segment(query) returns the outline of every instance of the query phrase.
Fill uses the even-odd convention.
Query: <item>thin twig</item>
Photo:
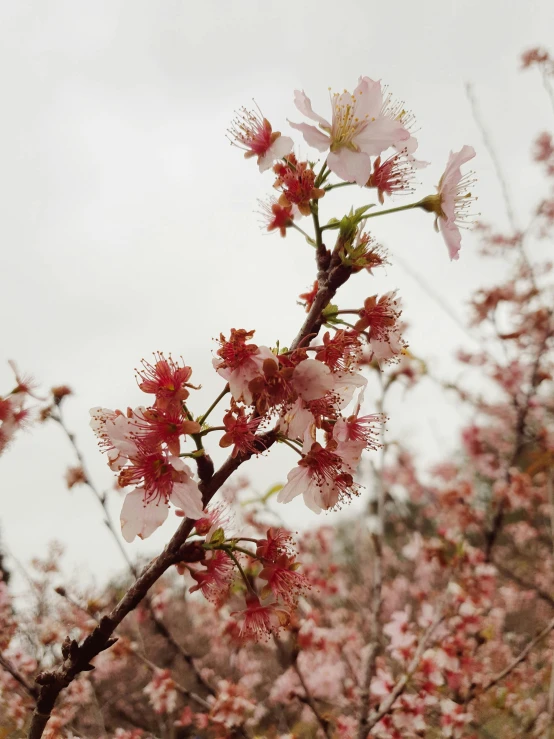
[[[36,700],[38,696],[38,691],[17,669],[5,656],[0,653],[0,667],[10,674],[14,680],[16,680],[29,696]]]
[[[385,500],[386,494],[384,482],[384,470],[387,447],[385,436],[385,427],[382,423],[380,435],[381,446],[378,466],[374,470],[377,492],[377,499],[372,504],[372,514],[376,516],[378,521],[377,530],[372,535],[372,540],[374,552],[373,561],[373,571],[371,601],[371,615],[372,619],[371,636],[371,641],[368,648],[360,693],[360,707],[358,721],[358,739],[365,739],[369,729],[369,703],[371,682],[375,671],[376,661],[380,646],[381,638],[381,623],[380,619],[382,600],[383,570],[382,561],[384,528],[385,530]],[[385,398],[388,387],[383,382],[382,374],[378,373],[381,391],[380,397],[377,404],[379,413],[384,414],[384,407]]]
[[[148,564],[112,611],[101,619],[100,623],[80,645],[75,645],[70,654],[58,667],[36,677],[40,687],[37,705],[32,717],[28,737],[32,739],[40,739],[59,695],[80,673],[91,669],[90,661],[101,652],[110,647],[114,642],[112,635],[125,616],[140,603],[157,580],[173,565],[185,560],[186,541],[196,522],[185,518],[161,554]],[[322,312],[351,274],[351,270],[340,263],[340,258],[333,259],[322,243],[317,214],[314,219],[318,238],[317,260],[318,270],[318,291],[302,327],[291,344],[291,349],[298,347],[307,335],[319,332],[323,322]],[[217,471],[204,476],[199,468],[200,484],[204,505],[208,504],[214,495],[235,471],[254,454],[269,449],[277,440],[277,433],[274,429],[256,438],[256,444],[251,451],[229,457]]]
[[[509,675],[521,662],[523,662],[536,645],[548,635],[554,628],[554,618],[552,618],[543,629],[535,638],[531,640],[515,659],[505,668],[501,671],[480,689],[476,686],[471,689],[466,699],[466,703],[483,694],[493,687],[499,682]]]
[[[409,680],[417,670],[422,656],[432,635],[444,618],[441,605],[438,610],[434,620],[426,630],[423,635],[412,659],[406,671],[398,681],[389,695],[379,708],[370,715],[368,722],[368,731],[380,721],[392,708],[396,700],[404,691]]]
[[[321,714],[311,694],[300,669],[297,662],[297,655],[292,665],[300,681],[305,693],[306,701],[317,720],[325,736],[329,738],[331,737],[330,730],[330,724]]]

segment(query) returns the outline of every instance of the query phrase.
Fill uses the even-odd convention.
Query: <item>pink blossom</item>
[[[293,140],[289,137],[283,136],[278,132],[273,132],[269,122],[258,107],[254,112],[243,107],[232,122],[229,132],[231,136],[231,143],[245,151],[244,158],[250,158],[256,156],[260,173],[270,168],[276,160],[283,158],[290,153],[293,147]]]
[[[219,358],[213,358],[213,365],[219,375],[229,382],[230,391],[235,401],[242,401],[249,406],[254,398],[248,384],[255,378],[263,375],[263,362],[268,359],[275,360],[275,356],[268,347],[245,343],[255,332],[248,332],[243,329],[232,329],[228,342],[221,334],[220,341],[221,346],[217,353]]]
[[[170,713],[175,710],[177,703],[177,692],[169,670],[156,669],[151,681],[144,687],[144,693],[148,696],[154,711],[158,714]]]
[[[467,188],[474,182],[471,172],[462,176],[460,167],[475,156],[475,151],[472,147],[465,145],[458,153],[451,152],[445,171],[439,182],[437,195],[428,196],[421,201],[420,207],[436,214],[435,229],[441,232],[448,248],[450,260],[458,260],[461,244],[460,228],[466,223],[469,216],[468,209],[474,200]]]
[[[339,504],[348,501],[354,496],[358,494],[359,486],[354,482],[348,466],[335,451],[337,446],[336,441],[331,441],[325,449],[317,442],[312,443],[308,451],[304,454],[297,467],[289,472],[287,484],[282,488],[277,497],[277,502],[288,503],[302,493],[306,507],[316,513],[333,508]]]
[[[371,174],[371,156],[377,156],[391,146],[411,147],[410,134],[403,122],[388,105],[389,100],[384,100],[380,82],[372,80],[368,77],[361,77],[353,94],[346,92],[331,94],[332,119],[331,123],[313,111],[310,100],[303,91],[295,90],[295,104],[299,111],[318,124],[318,127],[304,123],[295,123],[289,122],[292,127],[302,132],[307,143],[322,152],[329,150],[327,161],[329,168],[341,179],[364,186],[368,181]]]
[[[140,425],[137,419],[141,417],[142,408],[129,412],[129,417],[107,409],[96,408],[91,410],[91,425],[108,455],[110,468],[119,471],[119,483],[120,487],[137,486],[126,495],[121,514],[121,522],[123,537],[130,542],[137,536],[144,539],[150,535],[167,519],[169,501],[191,518],[200,518],[203,514],[202,496],[197,484],[192,478],[192,471],[181,459],[158,447],[150,448],[140,436]]]
[[[329,392],[334,386],[334,380],[331,371],[326,364],[315,359],[305,359],[298,364],[295,368],[292,376],[291,383],[293,388],[304,401],[309,401],[321,398]]]

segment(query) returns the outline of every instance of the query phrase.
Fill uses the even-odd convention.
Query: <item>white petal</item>
[[[152,501],[145,504],[144,497],[145,492],[143,488],[137,488],[126,495],[120,515],[121,528],[124,539],[128,542],[132,542],[136,535],[143,539],[151,535],[166,519],[168,514],[168,507],[166,503],[162,501]]]
[[[279,136],[273,143],[265,154],[258,159],[258,163],[260,172],[265,171],[271,167],[275,161],[282,158],[291,152],[294,144],[293,140],[287,136]]]
[[[298,110],[307,117],[328,128],[332,128],[329,122],[314,112],[312,108],[311,101],[303,91],[295,90],[294,93],[294,102]]]
[[[175,483],[170,498],[171,503],[183,511],[188,518],[195,519],[201,518],[204,514],[202,496],[197,483],[194,480],[190,479],[185,482]]]
[[[334,378],[329,368],[324,363],[314,359],[306,359],[299,363],[294,370],[291,381],[294,388],[301,398],[306,401],[309,401],[321,398],[327,394],[334,386]]]
[[[301,131],[307,144],[323,152],[329,149],[330,143],[330,138],[324,133],[314,126],[303,123],[295,123],[288,121],[290,126],[295,129]]]
[[[288,474],[287,478],[288,482],[281,490],[278,494],[277,498],[277,502],[282,503],[288,503],[296,497],[304,492],[310,484],[310,474],[307,467],[296,466]]]
[[[356,152],[343,148],[336,153],[332,151],[327,158],[327,163],[330,169],[340,178],[348,182],[355,182],[361,186],[365,186],[371,174],[372,166],[370,158],[363,152]]]

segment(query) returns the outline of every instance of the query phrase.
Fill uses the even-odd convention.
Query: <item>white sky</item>
[[[289,343],[304,316],[295,299],[314,282],[313,252],[297,234],[264,236],[259,229],[256,200],[271,192],[272,179],[228,144],[224,134],[235,109],[255,99],[275,128],[295,138],[301,155],[317,156],[285,122],[303,120],[292,104],[294,88],[305,89],[318,113],[328,114],[328,87],[353,89],[360,74],[382,80],[415,114],[420,127],[418,157],[431,161],[419,197],[433,190],[451,149],[474,144],[480,210],[485,220],[506,223],[498,185],[470,111],[463,85],[471,80],[510,183],[517,187],[517,213],[523,224],[542,181],[529,162],[530,140],[539,131],[552,126],[552,115],[536,74],[518,72],[520,51],[550,41],[554,24],[552,0],[476,0],[379,3],[368,1],[203,2],[127,0],[63,2],[21,0],[0,5],[0,73],[3,107],[0,142],[1,315],[0,392],[9,391],[13,381],[5,360],[13,358],[47,387],[67,382],[76,390],[65,411],[100,486],[111,486],[112,477],[87,425],[90,406],[123,407],[145,401],[134,382],[133,368],[155,349],[183,356],[204,388],[190,404],[200,414],[222,385],[211,369],[213,338],[233,327],[256,328],[258,343]],[[42,552],[53,537],[66,543],[70,567],[101,576],[121,568],[118,551],[101,525],[100,509],[85,488],[68,492],[61,476],[74,460],[68,444],[54,424],[23,434],[0,460],[0,521],[5,544],[23,562]],[[460,262],[451,264],[430,217],[418,211],[372,221],[373,234],[421,274],[462,318],[472,289],[495,278],[497,266],[478,260],[473,237],[464,238]],[[340,299],[344,308],[359,304],[368,295],[397,288],[404,301],[411,350],[428,361],[436,375],[454,377],[459,370],[450,357],[468,339],[406,272],[393,263],[377,278],[359,274]],[[405,440],[425,458],[436,458],[453,446],[460,415],[429,383],[389,408],[391,433]],[[282,448],[249,466],[260,491],[284,478],[295,460]],[[344,208],[369,201],[366,193],[348,188],[321,202],[324,218],[341,215]],[[315,519],[298,500],[283,510],[292,526],[311,525]],[[170,521],[153,538],[130,549],[154,555],[170,535]],[[121,504],[114,492],[114,513]]]

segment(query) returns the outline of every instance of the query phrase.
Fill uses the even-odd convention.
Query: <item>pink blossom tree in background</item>
[[[466,167],[476,152],[468,145],[449,155],[436,192],[414,199],[417,170],[422,167],[412,116],[377,82],[362,76],[353,92],[330,94],[331,113],[317,114],[304,91],[295,91],[295,106],[307,121],[290,124],[318,154],[315,161],[299,161],[292,139],[275,130],[259,109],[239,111],[228,132],[232,143],[253,159],[276,193],[260,206],[267,230],[299,238],[314,250],[316,271],[312,284],[300,298],[306,314],[297,334],[274,346],[257,343],[263,329],[222,327],[212,366],[221,379],[221,393],[199,414],[194,393],[202,381],[185,362],[160,353],[136,371],[145,406],[123,410],[92,408],[90,425],[124,496],[119,524],[125,542],[147,538],[173,514],[183,521],[162,552],[147,564],[131,560],[108,513],[107,494],[97,487],[62,412],[72,393],[67,385],[53,388],[48,398],[14,366],[14,389],[0,399],[0,451],[7,452],[22,428],[38,421],[60,426],[75,449],[76,461],[67,471],[67,487],[86,486],[102,507],[105,522],[119,544],[125,571],[100,592],[61,579],[62,548],[56,544],[28,568],[28,602],[13,601],[6,564],[0,567],[0,737],[98,737],[176,739],[191,737],[349,738],[554,736],[554,487],[553,298],[551,265],[532,258],[532,245],[550,238],[554,222],[554,193],[550,188],[527,229],[500,233],[484,221],[478,224],[483,258],[510,265],[507,281],[483,288],[473,297],[469,330],[480,343],[479,351],[459,353],[464,375],[455,385],[435,378],[438,394],[453,394],[472,411],[457,454],[429,470],[421,470],[399,440],[389,438],[385,423],[389,396],[411,388],[431,370],[411,353],[403,336],[401,298],[393,288],[349,309],[347,281],[366,279],[388,263],[387,250],[370,235],[371,218],[411,209],[432,213],[446,246],[436,259],[459,259],[462,227],[471,223],[473,177]],[[366,514],[338,526],[330,514],[320,526],[294,537],[279,521],[280,507],[298,498],[313,512],[334,511],[360,496]],[[287,481],[255,496],[245,477],[251,457],[269,455],[277,443],[291,449]],[[364,203],[323,223],[319,206],[332,204],[333,190],[350,185]],[[545,131],[535,141],[533,156],[551,188],[554,181],[554,139]],[[538,68],[551,97],[554,62],[546,51],[535,49],[524,54],[523,66]],[[216,444],[230,452],[217,470],[209,453]],[[408,194],[410,202],[383,209],[385,198]]]

